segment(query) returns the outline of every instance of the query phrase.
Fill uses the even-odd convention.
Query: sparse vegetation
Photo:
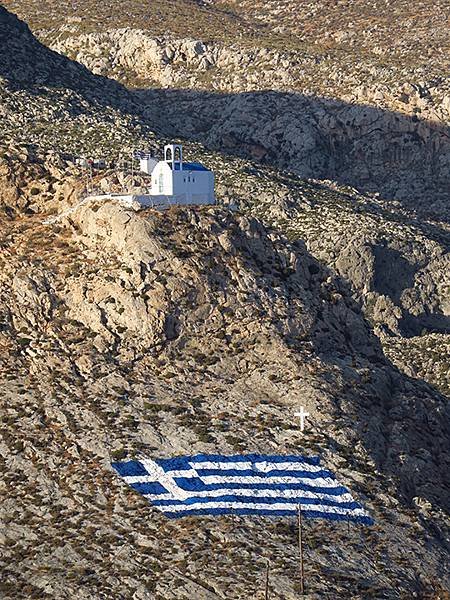
[[[133,212],[111,203],[80,207],[55,225],[43,225],[44,217],[76,202],[84,174],[66,154],[101,152],[113,157],[137,144],[160,145],[165,141],[144,127],[127,92],[68,62],[56,63],[17,33],[11,42],[21,41],[18,56],[48,79],[19,80],[25,65],[1,62],[10,82],[1,86],[4,132],[0,153],[0,356],[2,441],[0,445],[5,539],[0,587],[1,598],[145,598],[172,600],[210,595],[246,599],[262,590],[265,557],[271,560],[271,592],[294,595],[298,579],[297,534],[294,520],[248,519],[234,516],[169,521],[112,473],[109,461],[205,452],[321,455],[322,460],[372,513],[377,524],[370,532],[361,527],[307,520],[304,527],[309,591],[322,597],[382,598],[396,595],[445,598],[443,568],[447,557],[440,538],[447,498],[445,490],[448,440],[444,393],[448,390],[444,332],[403,336],[403,311],[442,310],[440,279],[447,233],[439,215],[422,217],[407,206],[330,181],[306,180],[290,173],[186,143],[187,153],[215,169],[220,207]],[[243,46],[284,43],[296,26],[290,2],[255,5],[263,24],[258,27],[247,2],[209,5],[195,2],[165,3],[123,4],[106,27],[129,23],[126,8],[134,8],[133,27],[153,14],[156,32],[171,22],[175,35],[212,34],[225,42],[237,22]],[[33,10],[34,27],[41,23],[41,39],[78,33],[98,26],[92,16],[93,2],[77,0],[72,6],[87,18],[60,25],[61,3],[24,1],[17,10]],[[323,37],[311,55],[322,59],[315,65],[320,82],[344,42]],[[413,264],[414,278],[390,277],[389,287],[374,264],[381,254],[384,261],[399,256],[400,276]],[[131,174],[112,169],[98,174],[94,183],[122,187],[130,182]],[[301,402],[311,415],[302,434],[292,415]],[[314,42],[314,30],[306,28],[295,52]],[[364,43],[341,58],[351,64]],[[347,8],[349,16],[362,7],[357,1]],[[424,7],[407,7],[425,19]],[[213,73],[205,72],[204,85],[212,85]],[[370,56],[369,64],[381,65],[383,58]],[[313,6],[303,4],[299,22]],[[386,63],[392,65],[401,40]],[[98,7],[110,11],[111,1]],[[74,69],[76,84],[67,74]],[[364,4],[365,17],[373,10]]]

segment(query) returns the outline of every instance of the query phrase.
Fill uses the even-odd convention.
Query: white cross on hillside
[[[310,413],[304,411],[304,407],[302,405],[300,408],[300,412],[294,414],[295,417],[299,417],[300,419],[300,428],[303,433],[304,428],[305,420],[306,417],[310,416]]]

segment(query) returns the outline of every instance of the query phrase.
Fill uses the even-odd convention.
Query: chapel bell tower
[[[172,170],[183,170],[182,145],[174,144],[164,146],[164,159],[167,163],[171,165]]]

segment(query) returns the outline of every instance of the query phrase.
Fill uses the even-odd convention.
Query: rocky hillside
[[[249,158],[293,172],[303,178],[331,179],[366,192],[376,192],[384,198],[400,200],[415,208],[426,206],[436,213],[448,204],[450,185],[450,145],[447,127],[375,108],[310,97],[293,93],[265,92],[234,94],[210,94],[191,92],[153,90],[139,93],[147,117],[158,123],[166,135],[180,136],[200,141],[211,149]]]
[[[4,4],[29,22],[48,42],[60,36],[66,37],[99,31],[99,23],[104,29],[115,30],[127,27],[151,32],[155,36],[178,38],[185,37],[228,43],[239,40],[241,47],[257,46],[285,50],[294,50],[345,61],[347,56],[354,64],[362,59],[381,69],[394,65],[401,68],[417,67],[430,74],[445,74],[449,58],[449,40],[446,21],[449,15],[448,3],[443,0],[411,4],[405,0],[387,2],[376,0],[369,4],[361,0],[336,2],[332,0],[304,1],[300,5],[294,0],[249,1],[245,0],[179,0],[176,4],[155,0],[151,3],[143,3],[136,0],[111,1],[103,4],[94,3],[90,0],[80,0],[64,8],[57,0],[5,0]]]
[[[3,503],[4,539],[2,594],[5,598],[29,597],[128,598],[247,598],[263,588],[264,556],[273,560],[272,590],[275,598],[296,598],[295,530],[286,522],[228,518],[168,522],[112,475],[109,461],[143,454],[170,455],[186,452],[318,452],[369,508],[378,524],[371,530],[312,522],[306,525],[307,574],[312,597],[334,598],[336,593],[361,598],[395,598],[400,594],[442,599],[445,588],[442,509],[449,503],[445,488],[449,431],[444,398],[425,384],[402,374],[383,356],[380,345],[343,282],[308,253],[301,242],[292,242],[255,220],[220,208],[136,213],[111,204],[84,206],[55,227],[41,224],[53,201],[48,197],[37,214],[2,215],[1,350],[3,436],[1,445],[2,473],[9,498]],[[312,414],[309,431],[301,435],[292,415],[300,401]],[[46,165],[40,164],[41,176],[51,177]],[[70,187],[70,176],[59,179]],[[212,557],[222,562],[219,570]]]
[[[400,203],[387,202],[329,182],[303,181],[295,177],[288,177],[268,168],[256,169],[244,160],[224,158],[195,149],[218,175],[217,193],[222,205],[238,205],[244,213],[284,232],[293,240],[303,240],[309,252],[343,278],[395,364],[409,375],[424,379],[445,393],[450,393],[450,380],[445,349],[448,345],[448,260],[448,228],[442,220],[431,220],[406,210]],[[10,214],[17,214],[17,209],[35,213],[45,208],[56,216],[74,208],[85,192],[86,180],[84,174],[65,158],[52,153],[40,157],[25,147],[12,149],[4,149],[6,155],[0,161],[0,184],[2,188],[2,203]],[[141,177],[122,170],[101,172],[92,183],[99,190],[111,190],[119,192],[125,188],[139,190],[145,183]]]
[[[61,28],[57,37],[46,41],[56,49],[85,64],[96,73],[111,75],[135,87],[170,87],[238,93],[266,89],[294,92],[359,104],[365,104],[438,121],[447,120],[450,108],[450,88],[444,65],[441,71],[434,72],[432,63],[426,66],[398,64],[377,64],[379,60],[364,55],[356,57],[342,51],[337,54],[298,50],[289,46],[276,48],[264,46],[264,40],[256,41],[249,47],[235,40],[230,44],[203,38],[174,38],[170,36],[156,37],[150,31],[129,27],[73,35]]]
[[[449,124],[450,120],[450,89],[447,75],[449,37],[443,16],[449,8],[438,4],[409,7],[403,2],[366,6],[359,2],[344,6],[325,2],[302,5],[300,16],[291,2],[262,4],[252,9],[245,3],[232,3],[226,12],[219,1],[200,6],[196,3],[180,3],[180,15],[173,15],[171,6],[157,8],[167,18],[165,35],[159,35],[158,20],[150,7],[137,10],[134,20],[121,15],[100,29],[92,20],[92,6],[79,22],[44,21],[33,13],[30,3],[20,3],[20,12],[31,19],[41,38],[57,50],[86,65],[94,73],[111,76],[137,89],[138,103],[147,119],[166,135],[196,140],[214,150],[241,156],[293,171],[300,176],[329,179],[417,205],[448,199],[450,164]],[[185,37],[196,17],[201,22],[211,20],[201,37]],[[188,22],[184,37],[175,35],[180,18]],[[50,1],[48,15],[59,15],[57,5]],[[228,37],[232,25],[239,34],[231,42]]]
[[[49,149],[96,156],[106,152],[113,155],[120,148],[127,149],[133,141],[145,139],[151,141],[151,131],[138,119],[139,111],[135,100],[122,86],[111,80],[93,75],[89,70],[42,45],[31,33],[26,25],[0,5],[0,123],[2,131],[1,146],[22,142]]]
[[[237,95],[155,90],[132,91],[43,46],[23,23],[0,6],[0,123],[5,134],[0,143],[0,248],[1,510],[1,598],[196,600],[263,598],[266,559],[271,559],[271,597],[286,600],[299,597],[295,525],[288,519],[273,520],[230,517],[169,521],[118,480],[111,470],[110,461],[142,456],[167,456],[198,452],[262,452],[318,454],[368,509],[377,523],[371,528],[308,521],[305,525],[306,587],[310,598],[413,598],[448,600],[450,587],[446,562],[448,553],[449,441],[449,241],[445,167],[448,156],[445,126],[382,111],[278,91]],[[136,147],[159,148],[165,136],[184,135],[186,154],[214,168],[219,206],[136,212],[116,204],[85,201],[87,175],[72,162],[74,153],[114,159]],[[179,13],[239,25],[244,38],[259,30],[243,3],[236,6],[185,1],[179,3]],[[99,189],[138,189],[146,180],[123,168],[95,172],[91,185]],[[57,44],[59,3],[28,1],[17,8],[49,21],[39,35]],[[68,23],[78,35],[83,24],[95,48],[95,19]],[[293,415],[301,404],[312,415],[303,434]],[[186,56],[208,54],[209,45],[186,41]],[[92,2],[73,2],[79,15],[92,18]],[[172,4],[155,2],[147,4],[165,16]],[[146,32],[138,34],[144,48],[162,47],[161,41],[144,43]],[[261,15],[262,28],[276,8],[275,2]],[[146,15],[147,5],[140,2],[135,14]],[[135,33],[128,30],[117,37],[132,40]]]

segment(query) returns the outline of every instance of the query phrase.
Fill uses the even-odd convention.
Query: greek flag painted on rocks
[[[200,455],[153,460],[147,459],[111,464],[127,484],[146,498],[169,518],[197,515],[220,515],[224,514],[281,516],[295,514],[300,504],[303,517],[351,521],[367,524],[374,522],[359,503],[355,501],[348,489],[339,484],[332,473],[321,466],[318,457],[268,455],[255,454],[230,456]]]

